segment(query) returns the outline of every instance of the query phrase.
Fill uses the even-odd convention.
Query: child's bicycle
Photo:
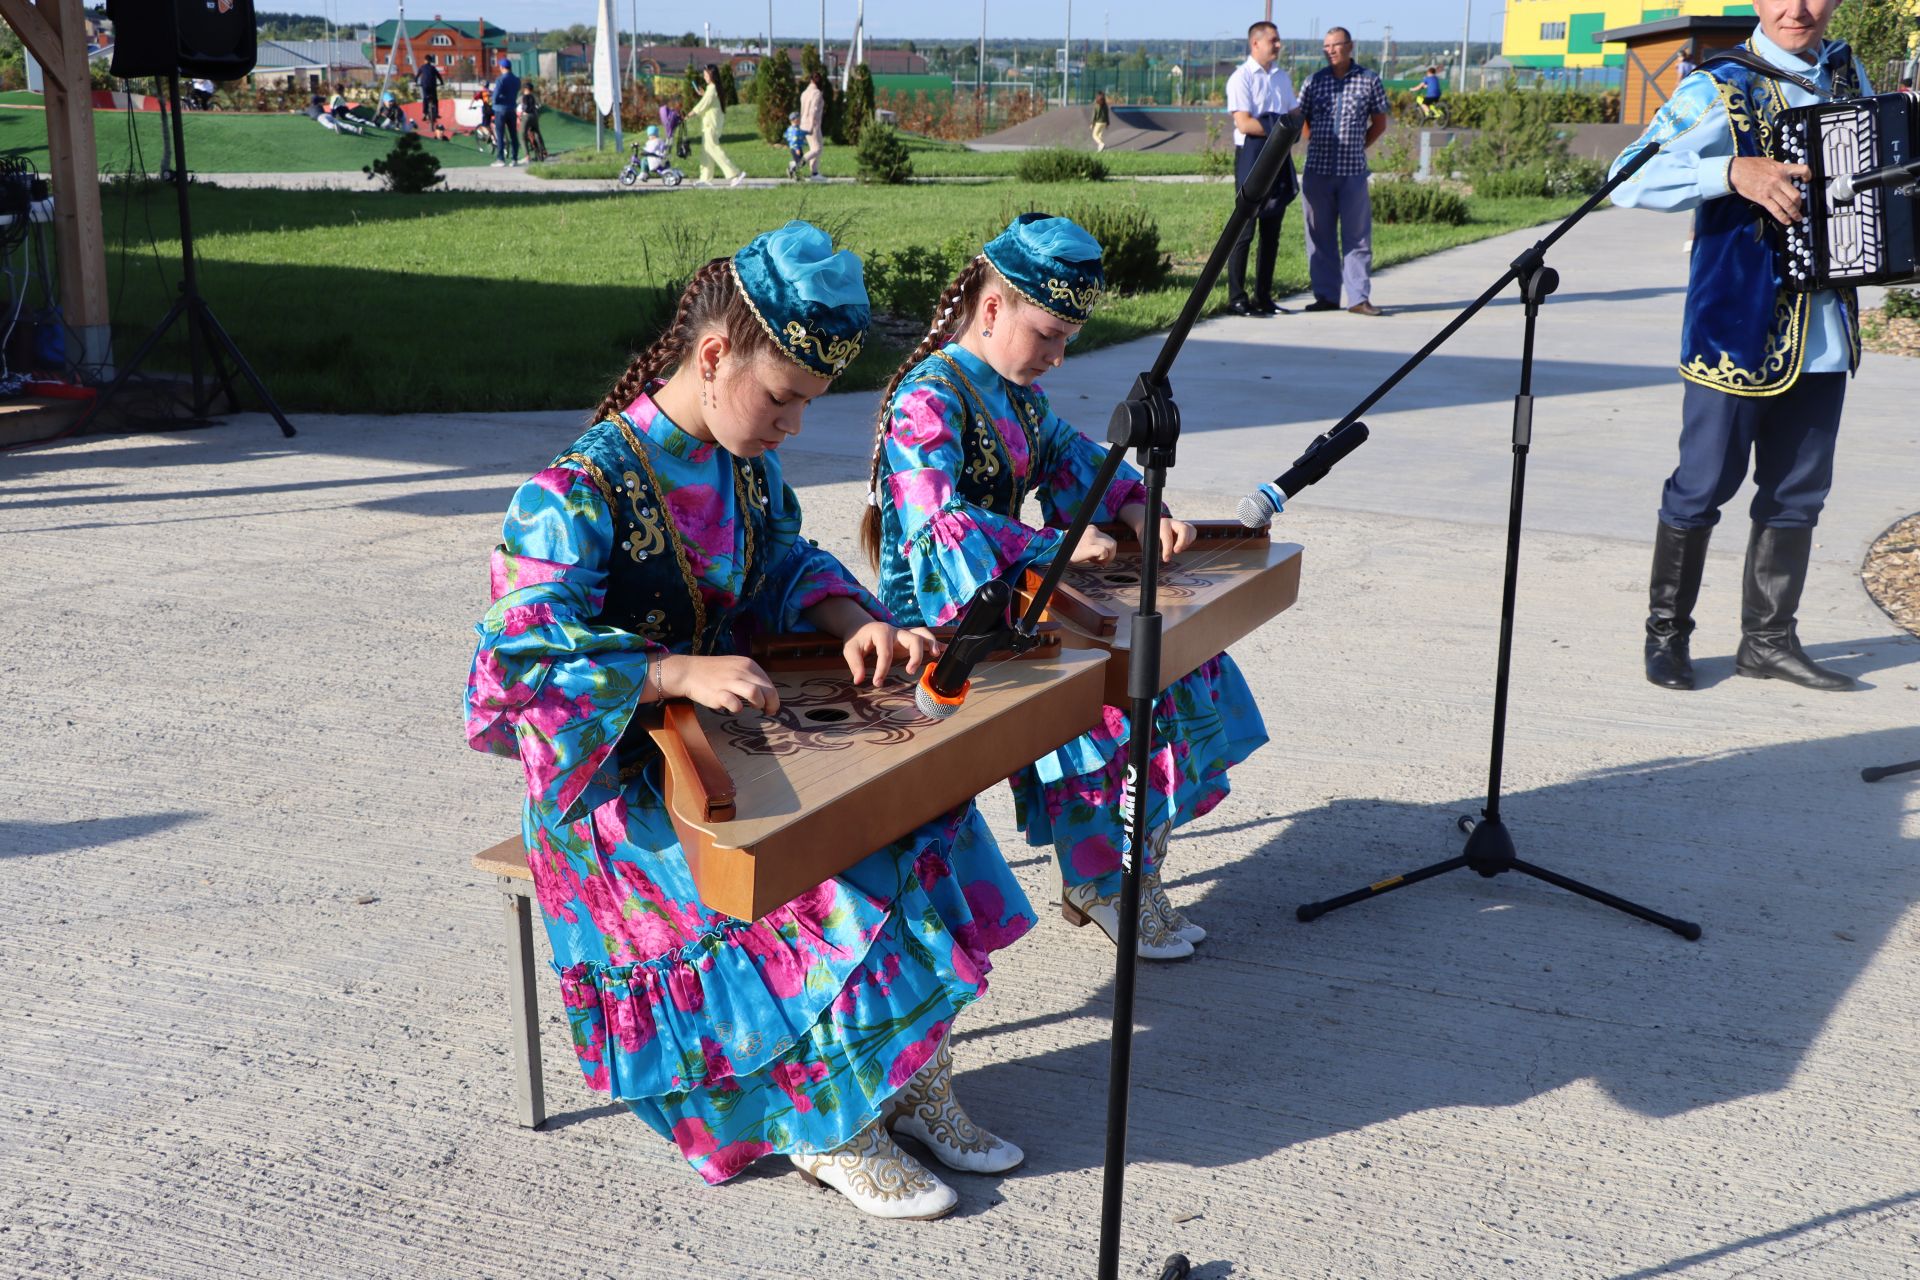
[[[666,165],[657,170],[651,169],[647,163],[648,158],[639,144],[635,144],[618,178],[620,185],[629,188],[639,183],[659,179],[667,188],[678,187],[684,180],[684,174],[676,167]]]
[[[1449,103],[1444,99],[1428,100],[1423,98],[1417,102],[1423,121],[1442,129],[1449,128],[1451,123]]]

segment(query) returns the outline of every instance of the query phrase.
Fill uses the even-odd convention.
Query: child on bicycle
[[[641,152],[645,158],[646,172],[651,175],[662,174],[668,166],[669,148],[667,140],[661,135],[660,127],[656,125],[648,125],[646,129],[646,140]]]

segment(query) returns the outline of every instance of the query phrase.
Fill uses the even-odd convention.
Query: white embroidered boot
[[[1118,943],[1120,894],[1099,895],[1093,884],[1089,883],[1065,888],[1062,895],[1062,915],[1070,923],[1080,927],[1091,922],[1099,925],[1112,942]],[[1140,906],[1137,954],[1142,959],[1164,961],[1184,959],[1193,956],[1194,949],[1191,943],[1168,930],[1145,892]]]
[[[926,1220],[940,1218],[957,1207],[957,1193],[895,1144],[882,1121],[876,1121],[847,1143],[824,1153],[794,1153],[789,1157],[806,1181],[836,1189],[864,1213],[886,1219]]]
[[[1024,1153],[1018,1146],[982,1129],[960,1108],[952,1090],[951,1051],[944,1039],[933,1058],[916,1073],[896,1098],[891,1124],[894,1131],[916,1139],[941,1163],[953,1170],[977,1173],[999,1173],[1013,1169],[1024,1161]]]
[[[1167,931],[1191,944],[1197,944],[1207,938],[1207,931],[1186,916],[1167,897],[1159,874],[1156,869],[1143,877],[1143,898],[1152,905]],[[1170,823],[1163,823],[1150,833],[1150,843],[1154,852],[1154,867],[1164,865],[1165,856],[1172,829]]]

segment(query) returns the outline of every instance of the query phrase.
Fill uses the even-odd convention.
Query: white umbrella
[[[620,114],[620,78],[617,65],[618,49],[613,9],[615,0],[598,0],[598,23],[596,39],[591,59],[593,98],[600,117],[612,115],[616,150],[624,150]]]

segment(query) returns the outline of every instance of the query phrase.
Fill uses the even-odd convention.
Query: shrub
[[[860,131],[860,139],[856,149],[857,179],[862,184],[903,184],[911,179],[913,172],[912,161],[906,147],[894,129],[884,124],[869,121]],[[849,133],[853,127],[853,116],[849,112]]]
[[[1920,290],[1894,288],[1887,291],[1884,312],[1887,318],[1899,319],[1920,320]]]
[[[1078,205],[1067,214],[1102,244],[1102,265],[1108,291],[1117,294],[1147,292],[1164,286],[1170,272],[1170,257],[1161,248],[1160,233],[1156,221],[1137,205]]]
[[[1233,148],[1221,146],[1222,131],[1219,114],[1207,113],[1205,143],[1200,156],[1201,173],[1207,178],[1218,179],[1230,176],[1234,170],[1234,159]]]
[[[1564,160],[1568,154],[1564,131],[1539,110],[1533,94],[1509,90],[1495,96],[1492,113],[1465,151],[1465,166],[1469,173],[1476,176],[1532,165]]]
[[[843,103],[838,136],[851,145],[858,145],[874,122],[875,100],[874,85],[869,67],[864,61],[854,67]]]
[[[425,150],[418,135],[402,134],[387,155],[362,168],[368,178],[381,178],[389,191],[404,194],[416,194],[426,191],[444,180],[439,159]]]
[[[783,50],[760,60],[753,82],[758,132],[763,141],[772,144],[780,143],[789,122],[787,116],[798,108],[799,91],[794,82],[789,59]]]
[[[865,278],[867,290],[877,309],[914,321],[929,322],[939,296],[957,272],[947,244],[937,247],[912,244],[896,251],[871,255],[865,263]]]
[[[1029,183],[1052,183],[1074,181],[1104,181],[1108,174],[1106,164],[1093,154],[1055,147],[1032,150],[1020,155],[1016,163],[1015,175],[1019,180]]]
[[[1606,166],[1597,161],[1574,157],[1566,157],[1559,160],[1512,169],[1474,174],[1472,182],[1475,195],[1490,198],[1549,197],[1584,196],[1597,189],[1605,180]]]
[[[1384,223],[1426,223],[1462,226],[1470,220],[1468,201],[1456,191],[1439,184],[1393,180],[1373,184],[1370,190],[1373,218]]]

